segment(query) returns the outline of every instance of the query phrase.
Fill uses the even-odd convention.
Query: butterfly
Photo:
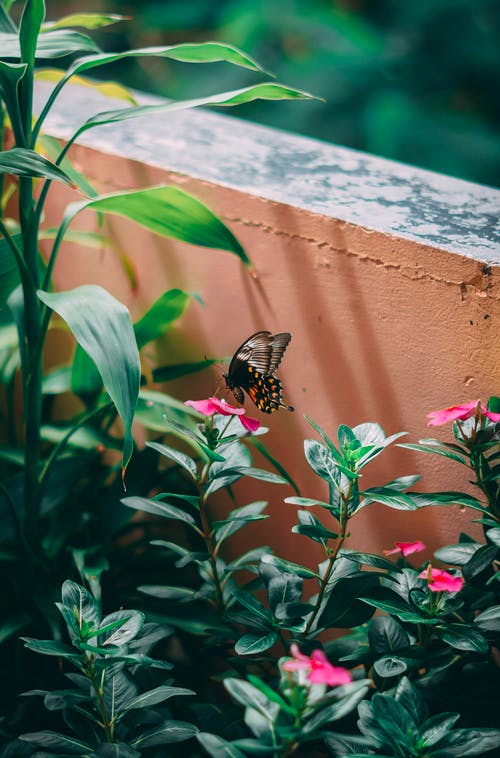
[[[290,411],[295,410],[281,400],[282,391],[281,382],[274,374],[280,363],[287,346],[291,339],[291,333],[280,333],[273,335],[268,331],[258,331],[245,340],[232,357],[227,374],[223,375],[227,386],[232,392],[238,402],[243,404],[244,390],[260,411],[271,413],[282,407]]]

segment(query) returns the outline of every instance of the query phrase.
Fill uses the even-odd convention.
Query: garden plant
[[[124,88],[118,90],[128,105],[90,117],[64,146],[42,133],[44,122],[63,87],[75,76],[81,85],[109,91],[109,85],[82,78],[83,74],[127,56],[154,56],[195,63],[222,61],[259,72],[259,65],[238,49],[219,42],[183,44],[113,53],[103,52],[86,32],[124,19],[86,12],[47,22],[43,0],[29,0],[20,7],[5,0],[0,5],[1,184],[0,253],[1,286],[0,369],[3,386],[0,503],[2,526],[2,616],[0,642],[3,758],[74,756],[127,758],[172,756],[333,755],[445,758],[488,754],[500,748],[500,731],[496,728],[500,631],[500,400],[474,401],[430,414],[430,425],[452,423],[454,442],[423,439],[417,444],[399,441],[403,433],[386,436],[379,424],[369,421],[333,430],[310,419],[312,437],[304,442],[305,460],[324,484],[324,500],[302,496],[292,475],[263,442],[267,429],[244,409],[214,396],[183,403],[147,384],[139,351],[176,323],[194,297],[178,288],[166,291],[134,324],[126,307],[98,285],[55,292],[51,276],[65,240],[96,246],[106,244],[106,215],[121,215],[160,235],[237,255],[251,276],[252,261],[229,229],[200,201],[176,187],[164,186],[100,195],[70,161],[70,146],[87,129],[148,114],[204,105],[232,106],[255,99],[310,99],[310,94],[271,82],[194,100],[141,107]],[[422,541],[399,542],[380,555],[356,551],[349,541],[351,520],[374,503],[408,511],[426,507],[462,507],[474,511],[485,535],[481,542],[461,533],[456,545],[440,547],[431,563],[415,565]],[[414,489],[419,476],[398,476],[378,486],[363,487],[363,469],[394,443],[468,467],[477,495],[454,491],[423,493]],[[285,561],[268,545],[227,553],[233,534],[266,517],[270,489],[297,512],[296,539],[314,541],[323,554],[316,567]],[[48,332],[66,325],[77,342],[71,362],[44,372],[44,349]],[[53,182],[63,182],[79,193],[56,229],[45,225],[44,206]],[[212,359],[182,365],[174,359],[151,372],[154,383],[208,367]],[[263,500],[237,503],[235,485],[245,479],[257,480]],[[71,392],[82,410],[56,423],[55,399]],[[83,210],[96,211],[99,232],[74,232],[70,222]],[[52,80],[53,87],[38,114],[31,108],[37,78]],[[133,420],[148,431],[148,443],[141,449],[132,438]],[[218,498],[223,489],[235,502],[221,515]],[[268,418],[279,425],[280,412]]]

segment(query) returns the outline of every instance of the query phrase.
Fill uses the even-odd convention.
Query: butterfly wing
[[[273,335],[267,331],[261,331],[253,334],[237,349],[231,361],[226,379],[227,385],[233,392],[240,403],[242,399],[241,389],[245,390],[257,407],[263,412],[270,413],[282,407],[292,410],[291,406],[284,404],[281,399],[281,383],[273,374],[279,365],[285,350],[291,338],[290,333],[280,333]]]

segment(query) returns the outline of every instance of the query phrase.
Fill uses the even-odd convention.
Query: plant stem
[[[209,464],[205,464],[198,483],[200,506],[200,517],[204,539],[210,562],[216,595],[216,608],[224,614],[225,612],[225,606],[222,587],[217,567],[216,548],[214,541],[214,537],[209,518],[207,499],[204,491],[206,479],[208,472]]]
[[[92,657],[87,659],[84,665],[89,680],[95,693],[97,701],[97,707],[101,717],[101,725],[104,731],[107,743],[113,743],[114,729],[113,719],[109,717],[103,695],[103,687],[98,683],[93,664],[94,659]]]
[[[19,214],[23,240],[24,262],[30,277],[22,276],[22,282],[24,305],[24,320],[25,362],[22,368],[22,375],[25,428],[25,533],[29,543],[36,547],[40,506],[40,496],[39,477],[41,409],[42,353],[40,344],[41,334],[41,319],[40,304],[36,291],[38,287],[38,251],[36,230],[32,224],[34,211],[33,190],[32,178],[21,178],[19,186]]]
[[[342,505],[340,516],[340,532],[334,550],[329,556],[327,568],[323,577],[320,581],[320,588],[314,609],[308,621],[305,629],[303,633],[305,636],[310,633],[320,611],[325,593],[337,558],[340,550],[347,536],[347,529],[349,517],[348,512],[348,508],[352,487],[352,481],[351,481],[345,494],[341,493]]]

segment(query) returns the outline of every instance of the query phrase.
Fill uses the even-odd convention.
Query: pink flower
[[[418,578],[427,579],[429,589],[434,592],[457,592],[462,589],[464,582],[462,576],[455,576],[444,570],[436,569],[429,566],[418,575]]]
[[[475,415],[477,406],[481,402],[477,400],[460,405],[450,407],[445,409],[432,412],[428,414],[429,421],[427,426],[433,426],[442,425],[449,422],[460,420],[465,420]],[[480,412],[490,420],[494,422],[500,421],[500,413],[495,413],[487,409],[485,405],[480,404]]]
[[[207,399],[191,401],[191,400],[185,401],[185,405],[192,407],[200,413],[208,417],[217,413],[225,416],[234,415],[238,416],[241,423],[246,430],[253,432],[257,430],[260,426],[260,422],[256,419],[246,416],[246,410],[243,408],[237,408],[232,406],[224,400],[216,397],[211,397]]]
[[[327,659],[323,651],[319,649],[314,650],[310,657],[301,653],[297,644],[293,643],[290,648],[293,658],[286,661],[282,665],[283,670],[293,672],[293,671],[308,670],[307,678],[311,683],[318,684],[325,684],[331,686],[337,686],[347,684],[352,681],[352,677],[349,671],[345,668],[333,666]]]
[[[416,541],[414,542],[395,542],[396,548],[389,550],[385,550],[383,551],[385,555],[389,555],[401,552],[404,557],[424,550],[426,546],[422,541]]]

